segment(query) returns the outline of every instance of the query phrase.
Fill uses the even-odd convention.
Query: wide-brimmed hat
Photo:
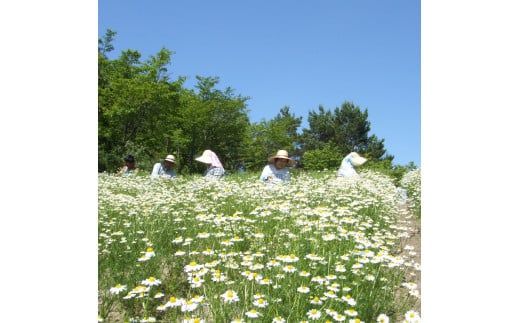
[[[367,160],[367,159],[361,156],[356,152],[352,152],[349,154],[351,158],[350,158],[353,165],[356,166],[360,166],[364,164]]]
[[[167,155],[165,159],[163,160],[168,161],[169,161],[173,163],[175,163],[175,157],[172,155]]]
[[[296,163],[295,162],[293,159],[289,158],[288,152],[285,150],[277,150],[279,151],[275,155],[268,158],[269,163],[274,163],[275,159],[284,159],[288,160],[288,165],[292,166]]]
[[[204,150],[203,154],[195,159],[197,161],[217,167],[223,167],[218,157],[213,151],[209,150]]]

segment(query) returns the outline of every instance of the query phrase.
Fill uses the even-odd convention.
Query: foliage
[[[228,87],[223,91],[214,88],[219,80],[215,77],[197,77],[198,83],[195,91],[182,88],[185,78],[181,77],[174,81],[169,80],[168,68],[171,58],[172,52],[164,48],[146,61],[142,61],[140,53],[133,50],[124,50],[117,59],[109,59],[106,54],[113,50],[112,41],[116,33],[109,30],[104,38],[100,40],[98,55],[99,61],[98,84],[98,162],[100,171],[113,171],[121,166],[123,156],[130,153],[136,156],[139,165],[148,167],[171,153],[175,154],[178,160],[179,171],[197,171],[205,166],[193,162],[194,157],[206,149],[214,150],[224,163],[238,160],[249,122],[245,103],[247,98],[237,95]]]
[[[107,322],[178,322],[190,319],[209,322],[229,322],[238,316],[245,321],[253,308],[262,315],[259,321],[270,322],[278,315],[288,322],[308,321],[310,310],[320,311],[322,320],[333,319],[340,321],[347,319],[373,322],[384,312],[393,322],[401,321],[406,311],[419,301],[419,293],[412,279],[420,274],[418,263],[402,253],[399,239],[409,228],[401,220],[397,200],[397,190],[388,177],[365,171],[359,180],[337,180],[332,172],[320,172],[319,177],[301,173],[288,185],[270,186],[260,182],[256,176],[236,175],[217,181],[207,181],[199,176],[188,176],[171,181],[151,181],[146,177],[121,177],[99,174],[99,210],[98,273],[99,317]]]
[[[246,145],[244,152],[244,158],[245,166],[249,169],[257,170],[262,168],[266,164],[268,157],[277,152],[277,150],[283,149],[288,151],[290,155],[293,155],[299,138],[297,131],[301,123],[302,118],[290,113],[290,108],[285,105],[273,119],[268,121],[264,120],[258,123],[252,123],[248,130]]]
[[[421,213],[421,174],[420,169],[415,169],[407,172],[403,177],[400,183],[403,188],[407,190],[407,196],[410,208],[415,215],[420,219]]]
[[[337,169],[341,163],[343,156],[339,148],[330,142],[325,144],[322,148],[311,150],[307,150],[304,154],[302,160],[303,167],[310,170]]]
[[[386,152],[384,145],[384,139],[379,140],[376,135],[368,136],[370,129],[370,123],[368,120],[368,112],[365,108],[364,112],[352,102],[344,102],[340,107],[336,107],[333,112],[320,105],[317,112],[310,110],[308,118],[309,128],[303,130],[302,141],[303,151],[319,149],[328,143],[336,145],[343,156],[350,152],[355,151],[371,159],[376,160],[387,159],[392,160],[393,156],[388,155],[384,156]]]

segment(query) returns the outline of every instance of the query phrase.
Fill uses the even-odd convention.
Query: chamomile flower
[[[320,311],[316,309],[312,309],[307,312],[307,314],[308,318],[312,320],[316,320],[320,318],[321,316],[321,311]]]
[[[155,278],[155,277],[152,276],[148,278],[147,279],[142,281],[141,284],[148,286],[157,286],[161,284],[161,282],[160,280]]]
[[[111,288],[110,289],[110,293],[116,295],[123,291],[124,291],[128,288],[127,287],[126,285],[117,284],[117,285]]]
[[[377,322],[378,323],[389,323],[390,321],[389,317],[385,314],[384,315],[383,313],[379,315],[376,320]]]
[[[195,302],[191,299],[190,300],[183,302],[181,306],[181,311],[184,312],[191,312],[195,310],[198,307],[199,303]]]
[[[344,313],[351,317],[355,317],[359,314],[358,313],[355,309],[351,308],[349,309],[344,311]]]
[[[220,295],[220,296],[224,302],[225,303],[231,303],[238,302],[239,300],[239,298],[236,292],[232,290],[227,290],[226,292]]]
[[[409,322],[420,322],[420,314],[413,310],[410,310],[406,312],[405,317],[406,321]]]
[[[256,311],[256,309],[252,309],[249,311],[245,312],[245,315],[250,318],[257,318],[262,315],[260,312]]]
[[[260,299],[256,299],[253,301],[253,305],[260,308],[264,308],[268,306],[269,303],[264,299],[262,298],[258,298]]]
[[[309,293],[310,289],[308,287],[304,286],[301,286],[297,288],[297,291],[301,293],[305,293],[303,294]]]
[[[275,319],[274,317],[272,323],[285,323],[286,321],[285,319],[280,316],[276,316]]]

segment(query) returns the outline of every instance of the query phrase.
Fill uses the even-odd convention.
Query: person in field
[[[351,177],[355,177],[359,176],[356,171],[354,167],[356,166],[360,166],[365,163],[367,159],[361,156],[356,152],[352,152],[347,155],[344,158],[338,171],[337,176],[346,178]]]
[[[175,179],[176,175],[174,168],[175,164],[176,166],[175,157],[172,155],[167,155],[165,159],[164,159],[162,163],[156,163],[153,168],[151,175],[151,179],[152,178]]]
[[[203,154],[195,159],[195,160],[207,165],[207,168],[204,174],[204,177],[210,179],[219,179],[223,177],[225,173],[225,171],[217,155],[213,151],[209,150],[204,150]]]
[[[279,150],[275,155],[268,158],[269,164],[265,166],[261,174],[260,179],[265,182],[270,183],[277,183],[286,182],[290,181],[290,175],[288,166],[292,166],[296,163],[293,159],[289,158],[288,152],[285,150]]]
[[[136,162],[134,156],[132,155],[127,155],[124,159],[125,165],[118,171],[118,175],[123,176],[131,176],[137,174],[139,170],[136,166]]]

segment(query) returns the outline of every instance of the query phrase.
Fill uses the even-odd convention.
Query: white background
[[[516,113],[520,107],[520,88],[519,9],[516,1],[436,1],[422,1],[422,165],[423,185],[422,238],[422,322],[513,322],[518,320],[519,269],[516,264],[519,253],[518,203],[520,199],[519,180],[519,119]],[[95,322],[97,314],[97,3],[92,1],[20,1],[0,5],[0,25],[2,44],[0,52],[0,172],[0,222],[2,300],[0,322]]]

